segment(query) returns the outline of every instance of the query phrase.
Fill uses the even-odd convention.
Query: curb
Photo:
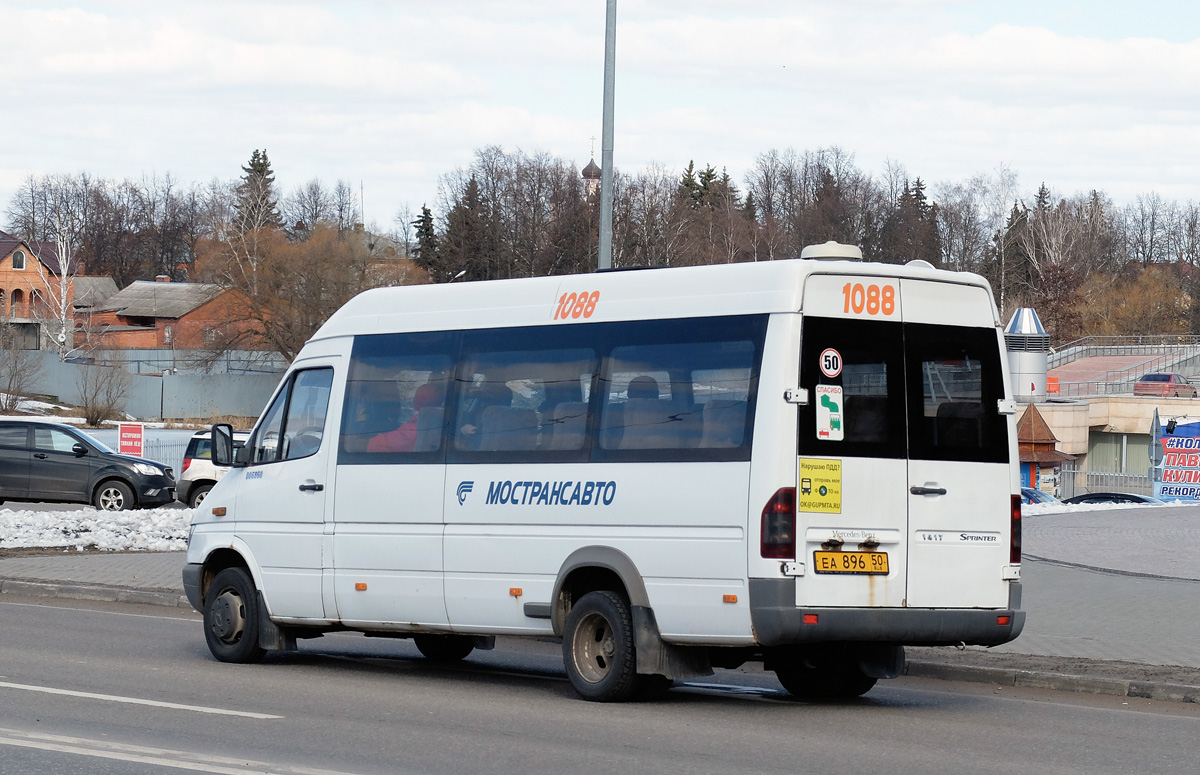
[[[191,609],[192,607],[186,596],[181,593],[73,583],[48,582],[9,578],[0,578],[0,594],[12,594],[33,597],[46,597],[150,605]]]
[[[1050,689],[1058,691],[1096,694],[1179,702],[1200,703],[1200,687],[1178,684],[1093,677],[1005,668],[959,665],[916,660],[907,662],[903,674],[908,676],[992,684],[1003,686]]]

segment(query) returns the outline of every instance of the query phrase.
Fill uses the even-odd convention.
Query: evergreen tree
[[[433,276],[434,281],[448,281],[456,278],[460,272],[465,272],[462,279],[470,281],[500,278],[496,247],[491,235],[489,210],[483,197],[477,178],[471,177],[458,201],[454,204],[446,218],[447,227],[440,244],[441,266],[443,274]]]
[[[261,150],[255,149],[247,166],[242,167],[244,174],[236,190],[236,209],[235,226],[242,232],[265,228],[281,228],[282,222],[278,209],[278,202],[273,171],[265,149]]]
[[[423,205],[419,217],[412,222],[415,231],[416,243],[414,258],[417,264],[434,276],[438,275],[441,268],[439,249],[432,213],[427,206]]]

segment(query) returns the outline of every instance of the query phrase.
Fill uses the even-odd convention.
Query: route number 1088
[[[846,283],[843,287],[844,313],[875,315],[891,316],[895,313],[896,299],[896,288],[892,285],[883,285],[855,283]]]

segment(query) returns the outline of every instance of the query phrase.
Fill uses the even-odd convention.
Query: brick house
[[[42,276],[42,271],[55,280],[61,273],[55,244],[50,242],[28,242],[0,230],[0,314],[21,337],[20,347],[24,349],[38,349],[43,346],[51,346],[48,341],[43,341],[50,333],[51,326],[44,325],[51,315],[42,303],[47,291]],[[73,298],[74,278],[67,277],[68,293]],[[38,263],[43,269],[40,273]]]
[[[162,278],[158,281],[136,281],[92,309],[88,325],[89,337],[94,346],[129,349],[171,348],[176,349],[208,349],[219,345],[233,335],[250,327],[244,313],[244,305],[239,304],[235,295],[214,284],[198,283],[176,283]]]

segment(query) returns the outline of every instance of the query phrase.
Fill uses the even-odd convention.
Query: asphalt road
[[[71,601],[29,601],[5,596],[0,609],[0,773],[157,773],[188,770],[212,773],[554,773],[575,772],[734,773],[929,772],[1062,773],[1194,772],[1195,741],[1200,734],[1200,706],[904,678],[882,683],[861,700],[829,704],[803,703],[784,696],[771,676],[752,670],[726,672],[716,681],[684,684],[656,703],[600,706],[578,700],[564,677],[556,644],[512,640],[493,652],[478,652],[458,667],[438,668],[419,658],[410,643],[342,635],[305,642],[301,654],[271,656],[261,665],[226,665],[211,660],[193,612]]]

